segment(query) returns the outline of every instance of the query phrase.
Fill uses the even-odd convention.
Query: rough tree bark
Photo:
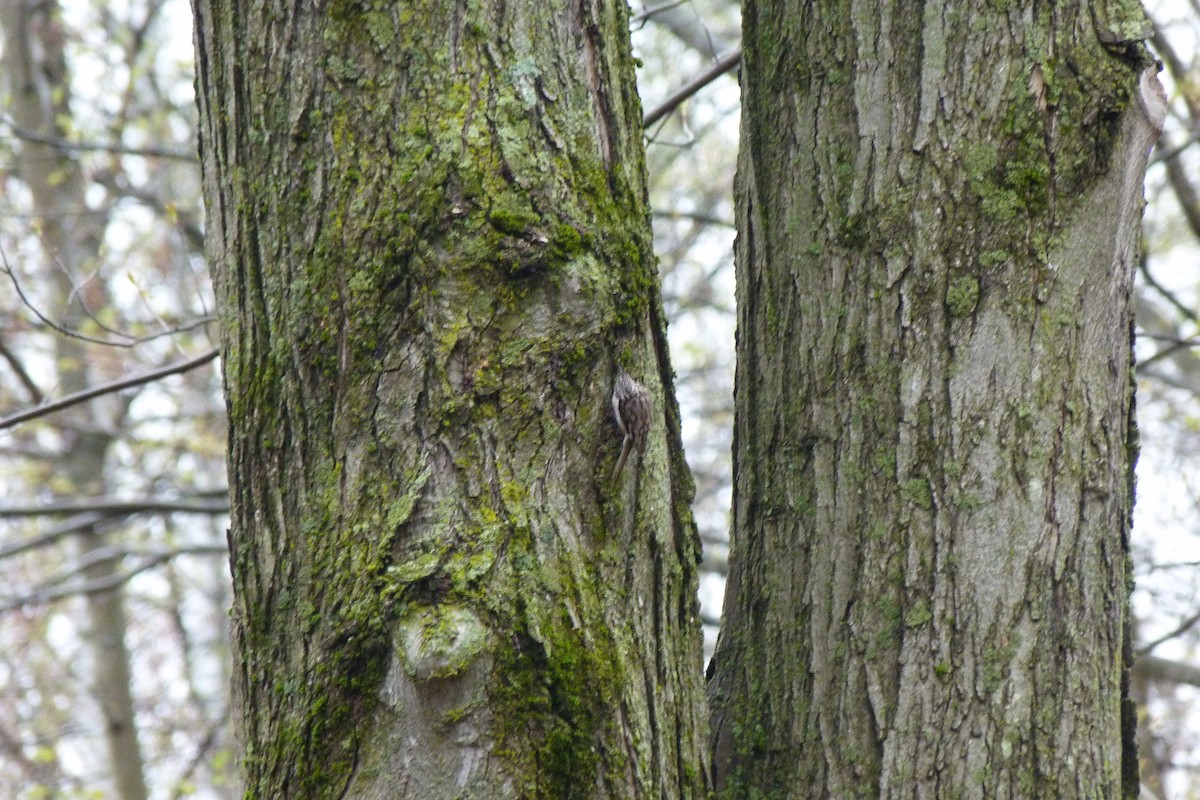
[[[1127,677],[1128,527],[1132,498],[1131,282],[1138,244],[1146,154],[1161,122],[1161,91],[1139,39],[1147,33],[1139,13],[1116,19],[1115,3],[926,4],[915,14],[903,3],[794,4],[769,0],[744,5],[743,136],[737,185],[738,355],[733,542],[724,622],[712,680],[715,779],[725,797],[1057,798],[1133,796],[1137,789]]]
[[[195,31],[209,249],[222,313],[224,369],[230,422],[231,558],[234,580],[235,703],[245,750],[249,797],[700,797],[705,787],[706,732],[696,597],[698,545],[688,506],[692,487],[682,458],[648,225],[637,101],[624,2],[446,2],[382,5],[347,0],[307,3],[196,0]],[[615,488],[609,480],[621,444],[608,407],[617,362],[651,389],[656,413],[648,450]]]

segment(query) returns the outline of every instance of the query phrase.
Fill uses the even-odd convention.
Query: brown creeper
[[[631,451],[636,448],[639,456],[645,451],[652,415],[652,400],[648,390],[628,375],[622,368],[618,367],[612,395],[613,410],[618,424],[624,436],[621,453],[615,468],[612,481],[615,487]]]

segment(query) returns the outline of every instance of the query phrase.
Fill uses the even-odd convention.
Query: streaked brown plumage
[[[639,456],[645,451],[653,409],[652,399],[647,389],[618,367],[618,372],[614,383],[612,402],[614,414],[624,436],[621,453],[614,471],[613,484],[616,485],[631,451],[636,448]]]

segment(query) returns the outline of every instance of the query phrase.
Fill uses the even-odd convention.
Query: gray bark
[[[225,380],[230,421],[231,559],[234,582],[235,699],[251,797],[702,797],[706,786],[705,722],[695,590],[699,547],[688,507],[691,486],[681,454],[645,201],[639,117],[624,3],[433,3],[399,7],[342,2],[290,5],[197,0],[196,21],[202,159],[212,261],[223,319]],[[608,401],[617,361],[651,389],[655,410],[648,450],[615,487],[610,476],[621,446]]]
[[[733,546],[724,620],[712,683],[716,782],[726,797],[1055,798],[1134,796],[1137,787],[1128,684],[1128,526],[1132,497],[1131,285],[1138,244],[1146,154],[1159,124],[1142,107],[1159,103],[1151,70],[1140,94],[1139,78],[1148,64],[1136,20],[1114,20],[1082,4],[926,5],[919,15],[899,3],[804,6],[759,1],[744,6],[743,143],[737,183],[739,307]]]

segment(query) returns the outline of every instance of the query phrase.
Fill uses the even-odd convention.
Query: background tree
[[[81,213],[87,206],[83,177],[76,161],[44,141],[27,141],[22,149],[21,176],[37,209],[75,212],[39,214],[37,225],[44,256],[59,268],[45,271],[54,288],[45,313],[72,331],[86,324],[92,309],[108,305],[103,284],[93,283],[77,291],[71,276],[85,273],[97,261],[103,217],[88,218]],[[120,590],[90,592],[84,599],[88,620],[86,635],[91,665],[87,679],[92,685],[111,763],[117,796],[125,800],[140,800],[147,796],[143,764],[135,726],[128,656],[125,640],[126,618]],[[60,137],[70,109],[71,92],[63,79],[66,69],[63,39],[51,10],[5,2],[0,22],[7,36],[4,49],[13,125],[45,137]],[[52,430],[59,444],[54,466],[58,491],[87,495],[107,495],[104,463],[126,405],[111,396],[106,403],[64,414]],[[84,338],[65,336],[54,338],[54,361],[63,390],[79,391],[119,363],[110,358],[93,359],[96,350]],[[75,543],[84,578],[101,583],[111,578],[115,567],[105,532],[96,524],[79,526]],[[40,393],[31,379],[27,391]]]
[[[201,1],[195,8],[208,249],[222,314],[224,371],[230,421],[231,551],[234,585],[234,686],[250,796],[341,796],[700,797],[705,789],[705,735],[696,580],[699,547],[690,513],[691,483],[682,457],[646,210],[640,123],[625,4],[486,3],[377,8],[351,2],[263,6]],[[646,383],[653,395],[650,448],[615,486],[610,482],[620,443],[607,409],[617,363]]]
[[[193,613],[185,624],[175,603],[198,575],[223,606],[221,573],[173,564],[159,574],[153,590],[126,604],[123,586],[129,575],[185,552],[224,553],[211,539],[178,537],[169,518],[130,515],[168,512],[171,504],[105,504],[111,492],[153,494],[164,476],[168,494],[186,494],[220,467],[220,449],[203,452],[205,419],[196,413],[217,398],[202,376],[187,379],[191,391],[186,410],[160,391],[109,393],[24,426],[4,440],[6,516],[37,511],[62,517],[29,537],[3,536],[6,583],[0,750],[15,769],[0,768],[14,783],[0,789],[7,796],[30,796],[72,787],[126,800],[147,797],[150,780],[185,782],[200,771],[207,781],[223,772],[203,764],[220,745],[225,691],[212,701],[197,673],[172,669],[171,692],[146,662],[175,667],[175,641],[190,647],[194,668],[226,662],[222,618]],[[195,292],[204,275],[187,269],[189,246],[199,242],[196,212],[173,200],[191,169],[185,143],[177,152],[166,146],[174,129],[187,141],[191,115],[174,112],[160,85],[159,40],[150,29],[162,5],[128,9],[128,19],[99,7],[88,28],[96,38],[89,43],[63,22],[56,4],[0,3],[6,163],[3,220],[6,304],[2,342],[5,410],[83,391],[122,376],[136,365],[162,366],[189,349],[189,329],[205,311]],[[81,59],[115,91],[102,101],[77,95],[72,68]],[[137,724],[139,692],[143,721],[152,695],[175,699],[161,736]],[[164,749],[180,760],[152,776],[146,763],[161,763]],[[131,679],[130,649],[140,651],[143,664],[136,686]],[[72,597],[75,601],[41,615],[38,603]],[[13,592],[33,575],[45,576],[40,586]],[[161,644],[146,628],[150,623],[167,634]],[[81,144],[94,135],[101,146]]]
[[[743,132],[738,175],[738,368],[732,561],[713,687],[716,784],[730,797],[1136,797],[1132,710],[1127,706],[1129,556],[1128,525],[1132,502],[1132,280],[1137,261],[1144,168],[1167,106],[1150,60],[1135,37],[1143,18],[1110,18],[1084,4],[977,6],[949,16],[906,14],[898,3],[869,14],[768,2],[744,4]]]
[[[69,87],[69,103],[60,105],[55,135],[13,126],[11,94],[0,98],[0,247],[26,298],[0,275],[0,417],[66,396],[53,356],[58,333],[38,316],[64,300],[52,276],[63,264],[46,256],[37,231],[40,217],[95,222],[102,245],[89,269],[72,276],[72,294],[102,283],[104,302],[83,325],[109,345],[89,347],[91,391],[119,374],[126,411],[119,417],[102,468],[110,496],[79,495],[57,479],[59,413],[0,429],[0,762],[0,795],[113,791],[99,711],[91,704],[83,598],[102,585],[123,590],[134,709],[152,797],[239,797],[228,735],[227,564],[224,548],[223,404],[211,365],[193,363],[212,349],[201,323],[212,306],[202,253],[198,170],[195,163],[191,9],[179,0],[36,7],[57,23],[26,30],[30,36],[58,35],[64,58],[55,85]],[[1198,615],[1194,408],[1195,241],[1189,176],[1198,169],[1190,98],[1195,94],[1197,17],[1191,4],[1152,3],[1155,51],[1163,61],[1172,111],[1148,176],[1147,254],[1138,277],[1138,413],[1142,445],[1134,536],[1138,657],[1134,684],[1146,697],[1139,729],[1143,779],[1159,798],[1188,797],[1197,762],[1192,660]],[[733,360],[732,179],[739,109],[734,71],[676,102],[663,105],[739,43],[739,8],[720,0],[695,0],[685,4],[635,5],[632,28],[644,108],[658,120],[646,128],[651,205],[686,448],[697,486],[694,509],[704,542],[701,600],[710,647],[720,614],[729,498]],[[35,208],[25,180],[30,141],[74,162],[82,175],[88,206]],[[103,581],[87,580],[68,531],[93,525],[101,516],[113,572]]]

